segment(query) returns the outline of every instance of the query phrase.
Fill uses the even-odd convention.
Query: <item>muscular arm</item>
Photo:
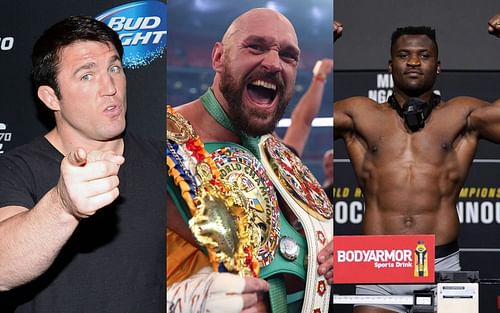
[[[308,89],[299,101],[291,115],[291,125],[287,130],[283,140],[285,144],[292,147],[301,155],[302,154],[310,132],[312,121],[317,115],[320,109],[324,91],[327,75],[330,74],[333,68],[333,59],[323,59],[318,72],[311,82]]]
[[[77,226],[80,218],[91,216],[99,209],[112,202],[118,195],[118,179],[117,175],[119,167],[123,162],[123,157],[109,153],[96,152],[87,155],[85,150],[72,153],[62,161],[60,179],[56,186],[49,190],[31,210],[20,206],[7,206],[0,209],[0,290],[8,290],[28,282],[42,274],[52,263]]]
[[[469,124],[472,129],[478,131],[479,135],[486,139],[500,144],[500,99],[498,99],[490,105],[484,105],[480,108],[473,111],[469,120]],[[500,13],[498,13],[491,17],[488,22],[488,32],[493,35],[500,37]]]
[[[55,188],[52,188],[39,202],[32,210],[17,206],[12,206],[1,208],[2,213],[0,217],[0,257],[0,290],[7,290],[25,283],[35,278],[46,270],[54,260],[58,253],[78,224],[78,220],[63,209]]]
[[[350,132],[354,131],[354,122],[353,115],[355,106],[365,103],[367,101],[372,101],[367,98],[363,97],[352,97],[346,99],[340,100],[334,103],[334,133],[335,139],[342,138],[346,136]]]
[[[471,113],[469,117],[469,125],[470,129],[477,132],[479,136],[483,138],[496,143],[500,143],[500,99],[495,101],[491,104],[475,99],[477,103],[478,108],[474,109]]]

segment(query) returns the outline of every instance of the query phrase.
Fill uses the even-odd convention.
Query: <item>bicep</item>
[[[500,101],[498,100],[491,104],[484,102],[478,107],[471,112],[469,118],[469,128],[472,130],[477,132],[479,136],[491,141],[499,143],[500,141]]]
[[[335,138],[340,138],[346,133],[353,129],[353,120],[347,109],[348,107],[348,102],[341,101],[334,103],[334,132]]]

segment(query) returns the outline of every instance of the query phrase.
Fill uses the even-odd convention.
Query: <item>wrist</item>
[[[77,218],[66,209],[64,205],[64,202],[61,198],[59,192],[55,186],[45,194],[39,202],[40,204],[43,203],[44,213],[51,216],[51,220],[56,221],[61,225],[76,225],[79,223],[79,219]]]
[[[52,199],[54,208],[59,212],[66,216],[79,222],[83,217],[78,214],[76,209],[70,200],[68,202],[69,196],[65,188],[58,183],[53,189]]]

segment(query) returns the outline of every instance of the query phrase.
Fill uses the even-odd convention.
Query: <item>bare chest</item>
[[[420,162],[440,164],[448,158],[456,154],[465,141],[462,133],[463,123],[459,123],[455,122],[451,123],[442,116],[436,115],[426,123],[425,127],[416,132],[412,132],[406,128],[403,120],[395,114],[386,114],[380,118],[373,119],[359,127],[358,132],[359,145],[363,147],[364,151],[364,157],[376,161],[386,162],[388,160],[395,162]]]

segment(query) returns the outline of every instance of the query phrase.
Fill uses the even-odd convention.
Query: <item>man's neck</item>
[[[406,93],[396,88],[395,87],[393,94],[393,95],[396,99],[400,105],[402,107],[405,102],[410,98],[418,98],[426,102],[430,102],[431,99],[433,94],[433,90],[424,91],[420,93],[413,95],[409,95]]]

